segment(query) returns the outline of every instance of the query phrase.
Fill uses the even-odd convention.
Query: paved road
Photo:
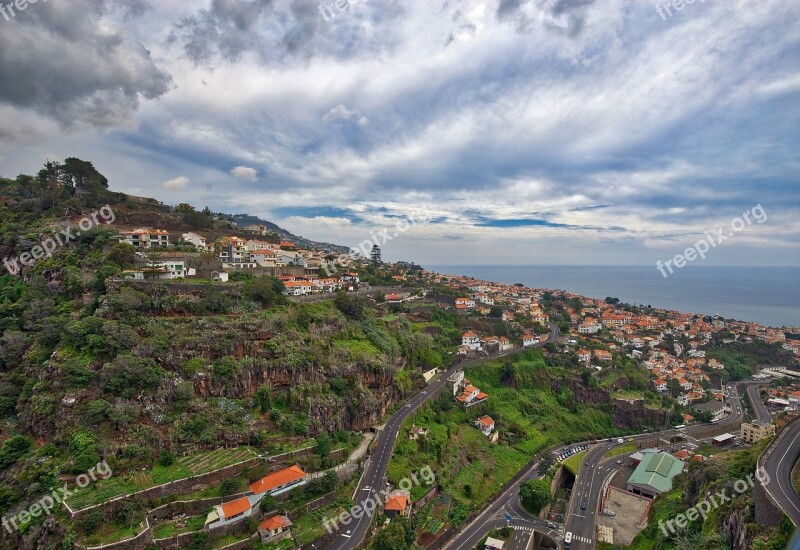
[[[563,525],[548,522],[533,516],[523,509],[519,502],[518,490],[521,483],[526,480],[537,477],[538,462],[531,461],[503,488],[499,496],[489,503],[478,516],[469,523],[461,528],[457,535],[444,545],[444,550],[468,550],[474,548],[490,530],[508,525],[519,530],[536,530],[549,536],[556,541],[563,539]],[[506,517],[506,513],[512,517],[510,523]]]
[[[441,375],[390,417],[378,437],[375,445],[357,489],[356,501],[363,506],[365,501],[372,498],[377,500],[375,495],[385,487],[385,477],[392,452],[401,424],[425,402],[440,391],[445,385],[449,376],[459,369],[488,360],[478,359],[457,364]],[[332,550],[350,550],[356,548],[365,538],[371,522],[371,515],[363,514],[357,519],[353,518],[347,525],[336,525],[338,535],[328,548]],[[557,339],[560,329],[556,326],[552,326],[548,340],[537,344],[531,347],[540,347]],[[523,352],[531,348],[520,348],[499,355],[503,357]],[[493,356],[487,359],[494,359],[500,356]]]
[[[762,401],[760,394],[760,385],[754,384],[747,387],[747,392],[751,407],[752,410],[757,420],[764,422],[772,422],[772,416]]]
[[[584,457],[579,473],[574,483],[567,512],[566,531],[573,533],[572,549],[595,548],[595,525],[599,499],[605,479],[605,469],[601,467],[601,461],[604,455],[616,445],[616,440],[612,442],[605,442],[592,446]],[[609,461],[612,465],[616,465],[614,460]]]
[[[616,463],[616,459],[601,459],[614,446],[616,442],[604,442],[595,446],[585,455],[582,467],[573,487],[566,520],[566,531],[573,533],[572,549],[592,548],[596,547],[595,528],[597,514],[603,511],[598,509],[600,498],[605,481],[610,474],[619,467]],[[682,433],[677,430],[666,430],[626,437],[626,444],[631,440],[639,445],[676,435],[688,435],[694,438],[702,438],[720,434],[738,427],[743,419],[743,413],[738,396],[739,383],[733,387],[729,401],[732,413],[715,424],[701,424],[685,428]],[[581,504],[585,502],[586,508],[582,509]]]
[[[512,515],[511,527],[531,527],[558,542],[562,541],[567,530],[573,533],[572,549],[596,547],[595,534],[595,521],[601,492],[607,477],[619,467],[616,463],[617,458],[601,459],[616,443],[616,438],[611,442],[603,441],[591,446],[585,457],[581,471],[574,485],[567,516],[566,527],[556,523],[556,529],[549,528],[546,521],[531,517],[519,504],[518,489],[521,482],[536,476],[538,463],[529,463],[502,491],[499,497],[491,503],[471,522],[444,546],[444,550],[467,550],[473,548],[491,529],[504,526],[503,513],[507,511]],[[714,424],[702,424],[685,428],[683,432],[672,429],[654,433],[647,433],[626,437],[641,445],[674,435],[688,435],[699,439],[737,429],[743,419],[743,412],[739,402],[738,387],[745,384],[740,382],[733,387],[730,400],[731,414]],[[581,442],[548,450],[557,454],[563,449],[578,446]],[[586,510],[581,510],[580,503],[586,501]]]
[[[770,482],[765,487],[768,493],[776,504],[789,516],[795,526],[800,526],[800,497],[794,489],[791,482],[791,470],[800,457],[800,419],[797,419],[783,429],[773,445],[771,445],[766,458],[763,463],[765,469],[770,478]]]
[[[791,482],[791,471],[800,457],[800,420],[796,420],[783,429],[771,446],[767,449],[763,465],[771,480],[765,487],[772,500],[787,514],[796,526],[800,526],[800,499]],[[747,390],[752,409],[757,419],[766,422],[771,422],[772,418],[760,395],[760,387],[756,385],[750,385]]]

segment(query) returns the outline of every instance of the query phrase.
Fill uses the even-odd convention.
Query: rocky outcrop
[[[573,393],[575,401],[579,403],[600,404],[609,402],[609,395],[607,391],[599,388],[586,387],[582,384],[580,379],[574,378],[556,379],[550,381],[550,388],[553,393],[558,393],[565,385]]]
[[[623,429],[635,429],[645,426],[651,426],[660,427],[665,425],[669,422],[670,411],[650,409],[644,406],[644,399],[627,400],[623,399],[616,399],[612,401],[612,417],[615,427]]]
[[[722,532],[730,540],[730,548],[733,550],[747,550],[751,547],[748,541],[747,522],[748,512],[742,509],[733,510],[723,521]]]

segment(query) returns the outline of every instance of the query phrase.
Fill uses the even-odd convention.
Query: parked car
[[[619,465],[623,463],[624,462],[620,459],[621,460],[617,460],[616,463],[617,464]]]
[[[581,502],[580,506],[581,510],[586,510],[587,506],[587,502],[585,500]]]

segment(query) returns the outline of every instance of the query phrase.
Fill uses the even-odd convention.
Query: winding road
[[[547,521],[534,518],[520,506],[518,492],[521,482],[536,476],[538,463],[530,463],[504,487],[499,496],[493,501],[471,522],[460,530],[443,548],[447,550],[468,550],[475,547],[490,530],[507,525],[522,530],[531,528],[549,537],[559,544],[567,531],[573,533],[571,549],[594,548],[596,544],[594,534],[600,496],[606,479],[618,468],[615,457],[604,459],[604,455],[616,445],[616,437],[612,442],[602,441],[590,446],[574,484],[567,515],[566,526],[551,523],[555,528],[549,527]],[[738,387],[747,383],[737,383],[730,397],[731,413],[717,423],[690,426],[681,431],[671,429],[653,433],[645,433],[626,437],[641,445],[652,445],[656,439],[677,435],[688,435],[694,438],[705,438],[737,428],[743,420],[743,414],[738,395]],[[590,443],[584,442],[559,447],[547,451],[558,453],[563,449]],[[504,513],[509,513],[512,521],[505,521]],[[584,511],[580,505],[585,501],[587,506]]]
[[[366,464],[364,474],[359,482],[356,493],[356,502],[363,508],[368,499],[377,502],[377,495],[385,486],[385,477],[395,443],[402,423],[430,398],[438,394],[447,383],[447,378],[459,369],[486,361],[522,353],[534,347],[541,347],[555,340],[559,334],[559,328],[553,324],[547,340],[525,348],[520,348],[489,357],[463,362],[453,366],[442,374],[408,402],[389,417],[378,437],[371,455]],[[356,518],[350,518],[347,524],[337,524],[332,527],[337,535],[332,543],[327,547],[331,550],[351,550],[360,545],[368,532],[373,513],[365,513]]]

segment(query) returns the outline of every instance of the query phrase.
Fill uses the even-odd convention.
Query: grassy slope
[[[573,455],[564,461],[563,465],[568,471],[577,476],[580,471],[582,464],[583,457],[586,455],[587,451],[581,452]]]
[[[389,479],[394,482],[426,465],[431,465],[446,492],[461,502],[478,507],[487,501],[505,483],[510,479],[539,451],[556,443],[612,434],[614,430],[609,413],[579,402],[565,390],[554,396],[550,389],[551,377],[565,376],[566,372],[548,369],[540,352],[535,350],[515,358],[517,388],[507,387],[500,384],[502,365],[498,362],[490,362],[468,369],[466,373],[471,382],[490,395],[488,403],[464,410],[457,406],[449,395],[423,409],[404,423],[389,470]],[[471,425],[473,419],[488,413],[497,422],[501,442],[493,444]],[[410,441],[407,434],[412,425],[427,427],[430,432],[428,440]],[[417,497],[425,490],[415,488],[411,495]],[[445,411],[439,409],[451,403],[453,407]]]
[[[628,548],[636,550],[648,550],[652,548],[673,549],[694,547],[714,549],[725,548],[719,537],[723,521],[735,510],[745,510],[748,534],[753,539],[752,548],[768,550],[783,550],[792,531],[785,526],[769,527],[755,523],[753,512],[752,488],[739,495],[730,487],[730,483],[755,472],[757,458],[767,441],[748,449],[720,453],[706,463],[692,463],[689,474],[682,474],[675,479],[674,488],[669,492],[661,495],[655,500],[648,518],[648,526],[636,537]],[[665,522],[688,510],[690,505],[696,505],[699,501],[688,504],[684,501],[693,483],[698,483],[700,490],[692,493],[702,495],[708,491],[715,493],[727,486],[727,495],[736,497],[732,501],[712,509],[705,520],[701,518],[689,524],[685,531],[679,535],[685,540],[681,543],[677,537],[665,538],[657,522]]]

